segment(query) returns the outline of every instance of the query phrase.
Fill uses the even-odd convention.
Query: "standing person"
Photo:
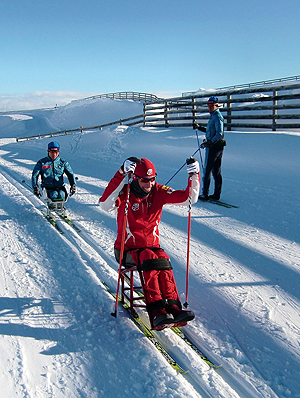
[[[59,156],[60,146],[58,142],[54,141],[48,144],[48,155],[37,162],[32,173],[32,185],[34,194],[38,197],[43,196],[38,185],[38,179],[41,175],[41,187],[46,189],[48,198],[52,201],[59,201],[66,200],[68,194],[67,193],[64,183],[64,173],[66,174],[70,184],[70,197],[76,192],[76,185],[74,173],[69,163]]]
[[[223,121],[223,117],[218,108],[218,98],[213,96],[209,98],[207,105],[210,117],[206,128],[196,123],[193,124],[193,128],[206,133],[206,138],[200,146],[200,148],[205,148],[206,152],[202,183],[203,183],[201,196],[200,194],[199,200],[206,201],[210,199],[219,200],[221,195],[222,185],[221,165],[224,147],[227,144],[224,138]],[[215,186],[213,195],[209,195],[209,189],[211,177],[211,174],[213,174]]]
[[[143,280],[143,288],[146,306],[152,328],[160,329],[169,324],[178,323],[184,325],[195,317],[193,312],[182,309],[169,257],[160,246],[158,226],[161,218],[162,209],[165,204],[189,205],[189,184],[185,190],[174,190],[167,186],[158,184],[155,179],[157,175],[153,164],[149,159],[131,157],[126,160],[110,181],[99,201],[102,209],[108,211],[117,209],[117,236],[114,247],[116,260],[120,262],[120,252],[122,241],[123,222],[125,213],[127,185],[123,183],[129,172],[133,177],[130,187],[124,254],[123,259],[123,266],[128,267],[136,265],[141,272]],[[191,202],[196,203],[199,193],[199,163],[193,159],[193,163],[187,165],[187,169],[191,183]]]

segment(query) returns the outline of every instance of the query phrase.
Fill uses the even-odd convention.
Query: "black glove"
[[[197,129],[202,132],[206,132],[206,128],[205,127],[200,125],[196,123],[193,123],[193,129]]]
[[[140,163],[141,161],[142,160],[138,158],[133,156],[134,157],[130,157],[127,159],[136,163]]]
[[[39,185],[34,185],[33,190],[34,195],[38,197],[39,199],[42,195],[41,192],[38,186]]]
[[[210,148],[212,146],[212,142],[209,140],[204,140],[200,146],[200,148]]]
[[[74,184],[72,184],[70,188],[70,196],[74,195],[76,191],[76,185]]]

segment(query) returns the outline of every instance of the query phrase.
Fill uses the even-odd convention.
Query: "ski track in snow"
[[[148,396],[176,396],[179,385],[181,391],[178,396],[198,397],[199,395],[193,387],[167,365],[156,349],[154,353],[145,341],[140,341],[140,335],[129,319],[121,317],[117,322],[111,317],[109,312],[105,312],[105,320],[99,322],[100,314],[112,306],[111,300],[101,286],[101,280],[94,277],[94,273],[87,264],[91,264],[93,269],[116,284],[116,274],[110,275],[110,270],[105,268],[106,264],[88,245],[76,235],[68,239],[60,235],[45,221],[45,225],[40,225],[40,231],[45,228],[45,233],[50,232],[57,240],[66,239],[67,251],[72,254],[64,254],[61,262],[55,254],[56,262],[68,264],[66,257],[75,256],[81,265],[76,267],[79,274],[71,278],[72,270],[59,266],[58,270],[66,278],[59,288],[72,296],[67,302],[73,301],[76,305],[67,310],[66,319],[62,318],[57,319],[53,313],[53,319],[49,319],[50,329],[40,316],[38,300],[27,298],[38,296],[28,286],[52,285],[51,277],[41,270],[24,270],[24,265],[21,272],[16,271],[15,290],[26,291],[25,301],[31,301],[34,308],[34,319],[39,318],[38,322],[31,323],[30,316],[23,307],[20,312],[22,319],[16,319],[18,327],[10,325],[6,334],[34,338],[39,341],[22,345],[22,338],[17,338],[17,344],[21,346],[14,349],[15,355],[19,360],[18,366],[12,369],[19,369],[19,374],[12,374],[14,383],[6,395],[12,395],[18,391],[22,395],[38,396],[42,392],[47,396],[76,396],[76,386],[83,393],[87,390],[87,396],[137,396],[144,393],[146,387]],[[110,340],[118,340],[119,349],[124,355],[124,348],[128,339],[131,352],[134,335],[137,344],[140,348],[135,355],[125,355],[124,369],[128,369],[127,361],[141,363],[149,371],[148,386],[137,383],[134,369],[132,376],[127,376],[131,386],[135,386],[135,393],[121,384],[119,393],[116,387],[117,382],[111,382],[111,393],[107,384],[102,390],[93,373],[88,375],[90,351],[95,351],[95,357],[101,355],[102,347],[110,347],[108,335],[104,333],[104,340],[98,339],[99,330],[103,329],[104,325],[109,327]],[[40,246],[34,241],[30,251],[28,240],[23,238],[25,246],[15,248],[17,254],[21,252],[21,264],[30,264],[29,258],[34,247]],[[104,356],[111,366],[103,372],[111,378],[115,363],[115,373],[120,377],[119,361],[124,362],[110,353],[110,349]],[[4,177],[2,186],[16,199],[24,204],[25,199]],[[198,384],[197,388],[202,391],[201,396],[223,396],[217,392],[213,395]],[[43,224],[43,219],[39,220],[40,215],[28,204],[30,215],[34,214],[39,224]],[[8,240],[19,243],[20,237],[14,237],[18,224]],[[72,344],[79,344],[80,356],[72,352]],[[36,263],[44,262],[47,253],[40,253]],[[56,312],[53,297],[48,302],[52,312]],[[92,298],[87,295],[86,286],[91,286]],[[17,292],[17,306],[24,300]],[[71,385],[73,381],[72,374],[76,374],[75,386]],[[18,211],[24,215],[24,210],[16,204]],[[202,360],[199,369],[207,368]],[[41,353],[47,356],[44,361],[40,359]],[[102,359],[97,366],[103,370]],[[158,374],[154,370],[157,366],[161,369]],[[101,300],[101,289],[106,298]],[[37,374],[31,375],[32,369],[36,369]],[[34,352],[36,357],[29,356],[30,351]],[[68,284],[76,287],[75,293]],[[54,265],[49,261],[50,270]],[[44,292],[39,292],[40,297],[44,296]],[[57,274],[53,283],[57,284]],[[12,208],[11,199],[7,200]],[[78,286],[78,277],[82,286]],[[24,335],[19,329],[25,329]],[[170,378],[170,383],[163,384]],[[91,387],[92,382],[98,387]],[[48,357],[53,358],[49,364]],[[155,376],[155,384],[151,381]],[[59,331],[56,338],[55,330]],[[72,335],[74,327],[76,334]],[[65,302],[64,296],[60,301]],[[2,326],[3,334],[6,329]],[[67,232],[70,227],[65,226]],[[39,362],[39,366],[32,365]],[[36,384],[38,388],[31,388]]]
[[[214,361],[224,366],[216,371],[206,368],[204,363],[187,352],[185,357],[184,349],[170,331],[159,332],[160,337],[172,349],[182,351],[181,360],[194,371],[186,379],[174,372],[120,310],[117,320],[109,316],[114,302],[101,285],[101,278],[112,286],[116,285],[117,267],[113,254],[116,225],[114,214],[103,214],[96,203],[108,181],[97,178],[101,171],[89,175],[79,174],[78,192],[67,204],[71,216],[83,230],[82,237],[76,235],[64,223],[65,235],[59,235],[40,214],[41,202],[30,194],[27,188],[21,184],[22,179],[28,181],[34,162],[32,158],[24,159],[16,153],[3,149],[0,153],[0,214],[1,258],[0,283],[1,293],[0,327],[1,363],[5,365],[0,375],[0,382],[7,396],[54,397],[146,396],[151,397],[239,397],[252,398],[299,397],[299,289],[291,280],[299,278],[300,244],[235,218],[240,210],[225,209],[207,204],[195,204],[192,210],[192,233],[190,254],[189,305],[196,314],[195,320],[186,327],[187,332]],[[170,254],[181,299],[185,301],[186,244],[187,210],[176,206],[167,206],[164,211],[160,230],[162,247]],[[136,130],[120,127],[116,132],[109,130],[106,135],[103,154],[99,156],[105,168],[107,160],[118,163],[128,144],[127,139],[135,140]],[[71,150],[76,155],[85,137],[77,136],[72,139]],[[1,141],[4,148],[12,141]],[[96,147],[90,158],[97,156]]]

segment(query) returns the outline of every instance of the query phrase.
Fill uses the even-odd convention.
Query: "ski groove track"
[[[238,379],[222,368],[215,370],[211,368],[189,347],[177,336],[169,330],[155,333],[156,338],[170,351],[180,366],[188,371],[182,375],[200,395],[202,397],[213,397],[232,398],[236,397],[249,398],[256,398],[263,395],[245,380]],[[80,255],[85,262],[87,271],[99,289],[100,294],[101,285],[103,280],[110,286],[117,286],[117,274],[115,261],[113,261],[110,255],[100,248],[98,243],[88,231],[84,229],[82,222],[78,226],[79,232],[58,217],[57,222],[63,234],[57,233],[64,241],[68,243],[69,247]],[[51,228],[55,228],[44,218],[43,211],[46,207],[32,193],[28,195],[29,189],[24,186],[13,177],[2,170],[2,175],[23,195],[25,200],[31,204],[41,216],[42,221]],[[194,342],[201,348],[201,343]],[[227,396],[223,395],[226,390]],[[105,288],[101,288],[105,293]]]

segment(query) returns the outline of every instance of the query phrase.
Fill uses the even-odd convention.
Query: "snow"
[[[12,114],[3,114],[3,116],[10,117],[14,120],[29,120],[33,118],[31,117],[26,115]]]
[[[0,373],[1,397],[242,397],[249,398],[300,397],[299,313],[300,251],[299,202],[300,132],[227,132],[223,166],[224,186],[221,199],[239,205],[239,209],[228,209],[208,203],[196,203],[192,209],[192,231],[190,252],[189,307],[197,315],[185,330],[208,356],[223,367],[216,370],[210,368],[170,331],[157,332],[158,336],[173,352],[181,366],[191,371],[182,376],[173,370],[158,351],[141,333],[120,307],[117,319],[110,315],[115,302],[101,282],[116,286],[118,265],[113,257],[113,247],[116,231],[115,215],[102,212],[97,203],[108,181],[128,156],[148,157],[156,165],[159,183],[166,183],[197,148],[197,140],[193,129],[125,127],[115,125],[97,132],[59,137],[61,155],[70,162],[78,178],[78,193],[67,201],[68,213],[82,230],[78,235],[65,222],[60,224],[65,233],[61,235],[40,215],[44,205],[32,195],[22,180],[30,183],[31,172],[36,161],[45,155],[48,139],[16,142],[14,138],[34,132],[42,133],[59,129],[101,124],[142,113],[142,104],[100,99],[73,103],[55,110],[33,111],[7,117],[0,115],[0,344]],[[170,256],[182,303],[185,299],[187,228],[187,209],[168,205],[164,210],[160,229],[162,245]],[[185,167],[169,183],[174,189],[186,187],[187,177]]]

